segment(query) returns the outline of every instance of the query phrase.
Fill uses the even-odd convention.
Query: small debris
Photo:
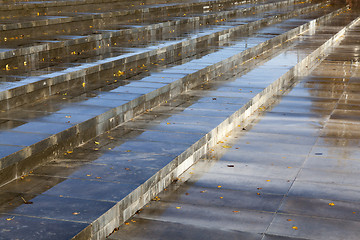
[[[23,200],[24,204],[32,204],[34,203],[30,201],[26,201],[23,197],[20,198]]]

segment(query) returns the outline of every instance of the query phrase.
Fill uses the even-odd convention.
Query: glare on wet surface
[[[202,239],[199,234],[207,239],[327,239],[358,239],[360,231],[359,184],[359,147],[358,128],[359,124],[358,93],[359,66],[356,58],[358,53],[352,50],[360,30],[358,26],[349,31],[340,46],[333,48],[329,56],[307,76],[300,78],[296,84],[287,94],[278,96],[274,104],[260,111],[251,124],[237,128],[208,153],[208,155],[184,173],[182,177],[159,195],[109,237],[109,239],[146,239],[150,238],[163,239]]]
[[[176,98],[170,100],[111,131],[106,132],[77,148],[60,148],[60,155],[11,183],[2,187],[0,191],[1,196],[0,211],[3,218],[1,237],[10,238],[16,234],[18,238],[26,238],[26,232],[30,231],[37,225],[42,225],[29,237],[39,239],[49,239],[49,234],[53,234],[52,238],[65,239],[72,237],[122,200],[157,173],[161,171],[180,156],[186,157],[186,151],[205,141],[204,136],[249,101],[266,87],[281,76],[328,38],[323,37],[302,51],[294,49],[313,37],[324,36],[313,32],[292,40],[265,54],[254,58],[256,63],[246,63],[241,70],[242,74],[229,78],[238,71],[225,73],[212,82],[201,85]],[[191,230],[215,238],[220,236],[241,237],[248,239],[258,239],[273,219],[273,214],[293,183],[291,179],[298,177],[300,183],[314,181],[303,165],[309,151],[315,158],[328,156],[326,150],[313,148],[318,141],[318,135],[323,133],[324,124],[337,124],[336,118],[329,120],[326,115],[335,106],[334,101],[339,96],[345,101],[340,92],[328,94],[326,89],[317,89],[311,85],[299,84],[282,109],[271,112],[258,124],[254,124],[250,132],[242,136],[247,141],[236,143],[217,164],[214,160],[205,159],[200,162],[201,170],[193,172],[195,177],[202,176],[194,185],[194,189],[184,196],[195,196],[195,192],[208,193],[210,198],[214,197],[213,205],[225,205],[238,199],[243,199],[234,203],[233,209],[228,209],[231,216],[210,204],[197,218],[193,218],[186,224],[181,223],[180,229]],[[177,62],[159,60],[148,73],[124,80],[120,71],[100,79],[113,83],[106,84],[94,81],[58,94],[46,100],[24,105],[20,110],[0,112],[0,152],[1,156],[10,156],[21,148],[26,150],[36,141],[39,146],[57,143],[53,135],[58,134],[65,138],[74,136],[83,130],[77,123],[101,122],[104,113],[115,112],[124,104],[169,85],[206,67],[233,56],[237,52],[241,52],[335,9],[326,7],[324,10],[316,11],[264,28],[247,37],[242,34],[231,37],[228,42],[215,43],[205,48],[200,47],[196,56],[186,57]],[[90,54],[82,59],[75,59],[60,66],[50,66],[43,72],[41,68],[23,82],[33,83],[45,76],[53,78],[60,74],[100,64],[108,64],[119,59],[117,52],[98,59],[103,53],[97,48],[95,56]],[[166,224],[171,226],[187,219],[200,209],[196,204],[200,198],[187,202],[186,197],[176,207],[164,215]],[[236,26],[237,23],[222,23],[207,28],[202,34],[194,30],[193,39]],[[352,19],[345,19],[340,15],[330,23],[338,26],[326,30],[326,35],[333,34]],[[145,42],[138,47],[130,45],[126,48],[139,48],[137,52],[127,52],[127,57],[153,50],[154,46]],[[177,33],[182,39],[168,38],[166,43],[162,42],[166,47],[190,37],[181,31]],[[207,232],[208,228],[216,229],[218,225],[216,218],[221,219],[226,226],[219,232]],[[341,111],[346,110],[345,102],[335,115],[338,120],[345,116]],[[285,116],[290,106],[294,112],[294,105],[303,108],[303,113],[292,112]],[[265,164],[258,157],[259,150],[270,161]],[[137,221],[156,223],[149,213],[148,218],[142,218]],[[172,213],[185,210],[179,220],[174,219]],[[222,194],[218,197],[218,188],[232,196],[227,200]],[[320,148],[329,148],[327,139],[318,144]],[[262,19],[264,15],[248,18],[249,22]],[[302,191],[301,186],[292,193],[296,200],[297,194]],[[228,143],[224,142],[219,149],[230,149]],[[229,182],[228,171],[237,180]],[[169,204],[165,200],[162,210],[167,211]],[[347,114],[347,120],[355,119],[354,114]],[[353,184],[342,180],[340,172],[339,183]],[[320,76],[314,75],[309,78],[312,82]],[[310,109],[316,109],[315,113],[305,114]],[[279,141],[278,148],[274,148],[274,141]],[[284,13],[294,9],[284,7]],[[293,159],[292,165],[288,164],[287,159]],[[279,155],[283,156],[277,165],[277,161]],[[254,188],[264,191],[254,193]],[[282,122],[280,130],[275,126]],[[242,171],[236,176],[238,167]],[[247,150],[239,153],[238,148]],[[252,232],[246,230],[253,226]],[[86,57],[95,57],[88,61]],[[305,171],[298,174],[299,169]],[[276,227],[268,231],[276,231]],[[273,14],[269,11],[263,14]]]

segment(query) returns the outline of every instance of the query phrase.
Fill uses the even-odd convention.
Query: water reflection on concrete
[[[360,27],[354,27],[347,32],[345,40],[337,47],[333,48],[329,56],[309,75],[300,79],[296,86],[283,96],[279,95],[272,106],[265,113],[244,129],[237,129],[210,151],[206,157],[186,172],[178,182],[159,195],[160,200],[151,202],[108,239],[125,239],[129,238],[144,239],[150,238],[165,239],[170,236],[176,238],[196,239],[199,232],[208,239],[219,239],[218,234],[236,239],[321,239],[358,239],[360,232],[359,198],[360,186],[358,179],[360,173],[359,152],[360,100],[359,90],[360,70],[358,61],[360,41],[359,41]]]

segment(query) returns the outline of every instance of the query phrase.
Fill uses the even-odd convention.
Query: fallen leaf
[[[223,199],[223,197],[220,197],[220,199]]]
[[[75,215],[79,215],[81,213],[79,212],[74,212],[71,214]]]
[[[292,219],[287,219],[287,221],[292,221]]]
[[[157,196],[156,196],[151,200],[156,201],[160,201],[160,198]]]
[[[99,145],[100,143],[98,141],[94,141],[95,144]]]
[[[260,190],[263,188],[259,187],[256,189]]]
[[[225,145],[221,147],[225,148],[232,148],[232,146],[227,145]]]
[[[237,210],[231,212],[238,213],[241,211],[235,211]]]
[[[331,202],[327,205],[332,206],[336,205],[332,202]]]
[[[23,200],[24,204],[33,204],[33,202],[25,200],[22,196],[21,199]]]
[[[291,227],[295,230],[298,230],[298,227],[296,226]]]
[[[200,191],[200,193],[204,193],[208,190],[202,190],[204,191]]]
[[[219,185],[220,186],[216,186],[219,188],[223,187]]]
[[[265,181],[270,182],[272,180],[267,180]]]
[[[176,207],[176,209],[181,209],[181,207]]]

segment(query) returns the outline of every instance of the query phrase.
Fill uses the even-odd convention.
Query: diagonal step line
[[[326,50],[335,44],[343,35],[347,29],[358,22],[359,18],[353,21],[342,29],[318,48],[297,64],[290,70],[279,78],[258,94],[245,105],[207,134],[199,142],[203,141],[200,147],[197,142],[185,152],[181,154],[166,166],[122,200],[106,213],[72,239],[80,239],[84,237],[91,239],[104,237],[111,233],[114,228],[128,219],[139,209],[165,188],[175,179],[191,166],[212,147],[216,145],[218,141],[224,138],[226,134],[235,128],[239,124],[246,121],[249,116],[261,106],[267,103],[267,101],[277,94],[279,94],[281,89],[286,89],[294,83],[296,77],[301,76],[302,72],[315,67],[318,63],[317,59],[322,56]],[[99,226],[101,223],[103,227],[103,230],[95,229],[91,226]],[[105,219],[109,221],[104,223]],[[197,145],[197,149],[193,148]]]
[[[290,13],[268,17],[248,24],[239,26],[196,38],[189,39],[167,46],[165,46],[138,54],[136,53],[127,54],[102,60],[92,63],[83,64],[82,66],[74,67],[61,71],[38,77],[30,77],[26,78],[22,81],[25,85],[10,88],[0,92],[0,102],[3,109],[0,110],[8,110],[21,105],[28,99],[32,101],[48,96],[50,96],[60,91],[66,90],[69,83],[73,86],[75,85],[80,86],[85,82],[86,83],[88,75],[111,69],[115,67],[121,67],[123,72],[130,67],[126,67],[141,59],[148,59],[155,56],[159,56],[169,51],[178,51],[194,44],[197,44],[203,41],[207,41],[212,38],[228,38],[236,32],[250,32],[260,28],[264,24],[269,25],[280,21],[289,17],[309,11],[313,11],[324,6],[324,4],[317,4],[315,5],[293,11]],[[131,74],[126,76],[131,77]]]
[[[75,147],[122,123],[127,121],[146,110],[174,97],[198,85],[205,79],[209,80],[217,76],[219,70],[215,70],[225,65],[222,71],[225,72],[234,65],[239,64],[270,49],[274,46],[280,44],[285,41],[308,29],[321,19],[325,20],[339,13],[341,9],[318,19],[305,24],[297,28],[297,31],[290,30],[287,34],[279,36],[269,40],[264,43],[217,63],[195,73],[186,76],[168,85],[143,95],[138,98],[111,110],[85,121],[57,134],[55,134],[46,139],[0,159],[1,172],[8,171],[10,174],[0,182],[5,183],[24,174],[36,166],[48,160],[38,157],[41,156],[60,154],[70,147]],[[29,160],[33,164],[26,164]]]
[[[168,27],[175,26],[181,23],[187,23],[198,19],[204,21],[213,18],[217,16],[217,14],[211,14],[203,16],[195,17],[188,19],[182,19],[174,21],[154,24],[138,28],[132,29],[119,30],[111,32],[99,34],[92,36],[87,36],[79,39],[62,41],[61,43],[48,43],[39,45],[35,47],[28,48],[24,48],[12,50],[0,53],[0,60],[4,59],[11,58],[15,56],[19,56],[26,55],[30,53],[39,53],[43,51],[47,51],[61,47],[66,46],[70,46],[74,44],[81,44],[90,42],[95,41],[99,41],[107,39],[114,37],[120,37],[124,34],[136,34],[140,32],[143,32],[161,27]],[[248,8],[226,11],[218,13],[220,18],[226,16],[233,14],[238,14],[257,9],[262,9],[258,6]],[[139,9],[135,10],[126,10],[119,12],[119,16],[123,15],[136,14],[139,10],[141,14],[142,13],[147,13],[149,9]],[[275,6],[283,4],[287,2],[298,2],[301,0],[288,0],[282,2],[276,3],[262,4],[266,7],[267,5],[268,7]],[[199,5],[214,4],[221,2],[231,2],[234,0],[222,0],[220,1],[213,1],[202,3],[198,3]],[[34,24],[38,25],[37,21],[28,25],[23,27],[33,27]],[[73,22],[66,18],[62,19],[59,21]],[[110,17],[118,17],[112,11]],[[254,0],[250,3],[258,3],[258,0]],[[14,24],[16,28],[20,24]],[[51,21],[51,19],[45,21],[47,22]],[[6,26],[7,30],[10,28]],[[309,3],[309,0],[305,1]],[[88,18],[90,16],[84,16]]]

